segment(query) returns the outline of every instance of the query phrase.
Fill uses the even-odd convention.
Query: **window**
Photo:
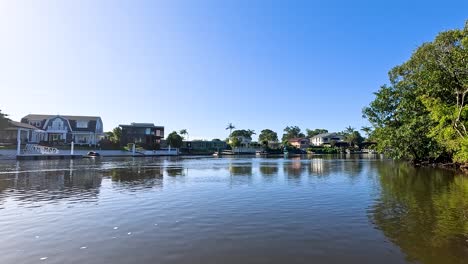
[[[63,122],[62,120],[57,118],[58,119],[55,119],[52,123],[52,128],[57,129],[61,129],[59,130],[63,129]]]
[[[77,128],[88,128],[88,121],[77,121]]]
[[[151,128],[146,128],[145,131],[145,135],[150,135],[151,133]]]
[[[156,130],[156,136],[161,136],[161,130]]]

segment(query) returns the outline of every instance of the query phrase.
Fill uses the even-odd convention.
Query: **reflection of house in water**
[[[163,167],[151,167],[129,166],[131,167],[119,168],[115,168],[110,170],[110,174],[113,182],[120,184],[119,186],[123,186],[124,188],[133,189],[143,188],[162,187],[163,183]]]
[[[78,170],[74,171],[66,170],[58,170],[54,171],[45,171],[21,172],[16,174],[2,175],[0,182],[0,199],[5,198],[11,198],[23,202],[28,202],[27,205],[37,206],[36,202],[39,202],[68,200],[72,201],[79,200],[83,202],[89,202],[96,201],[99,190],[102,180],[101,174],[95,170]]]
[[[259,170],[262,176],[269,176],[278,175],[278,163],[276,162],[266,163],[268,162],[261,162],[259,166]]]
[[[326,171],[325,164],[324,160],[320,158],[316,159],[312,159],[311,162],[310,166],[311,168],[311,173],[316,174],[322,175]]]
[[[294,177],[299,177],[305,172],[307,168],[303,163],[300,158],[296,159],[291,159],[290,162],[286,163],[284,163],[284,167],[283,168],[284,172],[287,176]]]
[[[252,164],[251,162],[248,162],[244,163],[231,163],[229,166],[229,170],[231,174],[231,175],[250,176],[252,175]]]
[[[167,175],[172,177],[179,176],[185,176],[185,171],[183,167],[174,167],[168,166],[167,168],[166,166],[166,171]]]

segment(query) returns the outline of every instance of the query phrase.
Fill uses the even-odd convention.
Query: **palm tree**
[[[361,129],[366,135],[367,138],[369,138],[372,131],[372,128],[368,126],[363,126]]]
[[[189,139],[189,134],[187,130],[188,129],[183,129],[179,131],[179,134],[183,135],[185,139],[185,135],[187,135],[187,142]]]
[[[235,126],[231,123],[230,122],[226,128],[226,130],[230,130],[230,134],[229,135],[231,136],[233,128],[234,130],[235,128]]]

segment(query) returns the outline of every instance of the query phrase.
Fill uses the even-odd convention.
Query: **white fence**
[[[46,155],[55,154],[59,154],[59,150],[56,148],[48,147],[35,144],[26,144],[24,151],[25,154],[39,154]]]

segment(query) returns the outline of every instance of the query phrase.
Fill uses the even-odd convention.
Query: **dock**
[[[65,159],[79,159],[83,158],[83,155],[62,154],[61,154],[19,154],[21,155],[16,155],[16,159],[19,160],[46,160]]]

